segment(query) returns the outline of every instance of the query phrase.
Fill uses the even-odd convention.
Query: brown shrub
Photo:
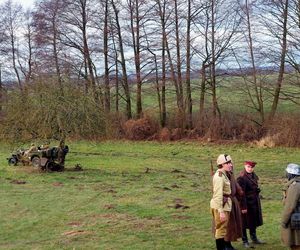
[[[270,124],[268,126],[268,135],[272,137],[273,137],[274,143],[277,146],[287,146],[292,147],[299,146],[300,144],[300,117],[290,116],[284,115],[280,115]]]
[[[184,132],[183,134],[183,129],[179,128],[176,128],[172,130],[171,133],[171,140],[179,140],[183,138]]]
[[[123,128],[125,135],[126,138],[132,140],[145,140],[152,136],[157,132],[158,126],[156,122],[152,121],[149,117],[145,117],[137,120],[133,120],[133,119],[127,121],[123,124]]]
[[[272,148],[276,146],[276,136],[266,136],[264,137],[259,140],[255,140],[254,143],[257,146],[263,148]]]
[[[160,141],[169,141],[171,138],[171,134],[169,129],[165,127],[163,128],[162,129],[159,134],[159,137],[158,137]]]
[[[196,139],[200,136],[201,132],[201,131],[197,129],[194,129],[190,130],[186,130],[186,131],[185,133],[188,139]]]
[[[204,130],[204,138],[209,138],[212,140],[234,140],[239,138],[242,130],[243,128],[243,123],[242,123],[237,115],[233,113],[225,113],[225,111],[220,121],[219,117],[215,117],[217,118],[209,117],[205,120],[206,127],[202,126],[202,130]]]
[[[241,131],[240,139],[244,141],[250,141],[259,140],[265,136],[266,132],[267,132],[265,127],[260,126],[249,119],[246,119],[244,123],[243,122],[243,127]]]

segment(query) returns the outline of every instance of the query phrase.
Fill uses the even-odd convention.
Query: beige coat
[[[225,170],[218,169],[214,175],[213,178],[213,196],[210,202],[210,207],[214,209],[217,209],[219,213],[225,211],[231,212],[232,202],[229,196],[227,200],[227,201],[224,205],[223,203],[223,199],[224,195],[228,196],[231,194],[230,180],[228,178],[225,172]]]
[[[281,237],[283,244],[289,247],[294,246],[300,246],[300,230],[292,230],[289,225],[289,223],[291,215],[296,207],[298,202],[300,198],[300,177],[296,177],[287,183],[284,190],[285,192],[284,207],[282,215],[281,224],[282,225],[281,230]]]

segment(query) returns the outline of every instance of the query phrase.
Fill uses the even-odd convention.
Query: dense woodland
[[[279,112],[282,101],[299,106],[300,88],[299,74],[300,22],[300,4],[298,0],[92,0],[37,0],[32,9],[26,10],[9,0],[0,5],[0,130],[1,138],[12,140],[29,140],[37,138],[54,138],[67,133],[74,138],[91,138],[170,139],[190,138],[259,140],[272,136],[272,143],[294,146],[300,144],[300,117],[298,112]],[[237,90],[242,94],[240,109],[232,109],[231,105],[223,106],[221,97],[225,85],[229,94]],[[145,108],[147,93],[151,93],[151,108]]]

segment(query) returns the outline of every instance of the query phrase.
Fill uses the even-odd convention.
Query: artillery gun
[[[37,147],[32,146],[31,148],[26,150],[22,149],[18,149],[7,159],[10,166],[16,166],[20,164],[25,165],[31,165],[36,168],[40,168],[41,170],[48,171],[63,171],[64,169],[65,156],[69,151],[68,145],[60,145],[62,146],[46,147],[41,146]]]

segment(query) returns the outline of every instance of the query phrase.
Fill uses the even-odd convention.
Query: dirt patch
[[[172,201],[175,203],[183,203],[183,200],[180,198],[176,198]]]
[[[183,204],[183,200],[180,198],[176,198],[173,200],[174,204],[173,205],[169,205],[166,207],[177,209],[187,209],[191,207],[188,206]]]
[[[170,172],[172,173],[182,173],[184,171],[181,170],[175,169]]]
[[[70,222],[67,224],[68,226],[77,227],[82,226],[82,223],[80,222],[74,221],[76,222]]]
[[[107,204],[103,206],[105,207],[103,208],[110,210],[111,209],[115,209],[116,207],[116,205],[112,204]]]
[[[26,181],[18,180],[13,180],[11,181],[10,182],[10,183],[15,184],[26,184]]]
[[[69,231],[62,233],[62,236],[69,236],[69,237],[81,235],[91,234],[91,232],[82,230],[73,230]]]
[[[70,179],[78,179],[76,177],[72,176],[66,178]]]
[[[183,220],[187,220],[191,218],[191,216],[179,215],[173,215],[172,217],[175,219]]]
[[[105,192],[109,193],[111,193],[114,194],[118,192],[113,189],[110,189]]]
[[[60,187],[64,185],[62,182],[55,182],[51,184],[56,187]]]
[[[145,171],[143,172],[145,173],[149,173],[151,169],[151,168],[146,167]]]

